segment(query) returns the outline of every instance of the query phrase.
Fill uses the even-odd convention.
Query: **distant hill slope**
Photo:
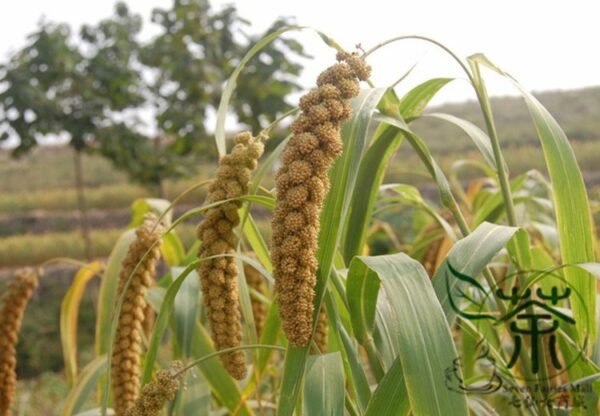
[[[555,118],[565,131],[570,140],[581,141],[591,141],[600,139],[600,86],[574,90],[542,92],[534,94]],[[511,146],[538,145],[538,140],[523,99],[519,97],[497,97],[492,99],[492,108],[502,146]],[[417,122],[414,129],[422,135],[433,151],[450,151],[455,152],[468,148],[472,148],[472,144],[459,129],[441,121],[427,119]],[[480,128],[484,126],[480,108],[475,101],[462,103],[448,104],[429,109],[430,112],[438,112],[449,113],[476,123]]]
[[[568,137],[575,142],[574,147],[582,168],[588,172],[600,170],[596,160],[600,154],[600,86],[576,90],[545,92],[536,95],[566,131]],[[12,159],[7,150],[0,150],[0,199],[3,193],[26,192],[40,190],[71,188],[73,184],[72,153],[68,147],[43,147],[34,150],[31,154],[17,160]],[[507,158],[518,168],[512,172],[519,172],[531,168],[541,168],[541,164],[532,165],[532,159],[542,159],[536,148],[539,143],[522,98],[513,97],[492,98],[492,106],[499,133],[502,146],[510,152],[517,147],[527,147]],[[421,135],[436,157],[441,156],[447,159],[460,159],[475,147],[462,131],[450,124],[430,119],[416,121],[414,128]],[[115,170],[109,162],[98,156],[85,155],[84,176],[88,187],[124,184],[127,180],[125,175]],[[473,102],[449,104],[431,108],[428,112],[444,112],[472,121],[483,128],[483,123],[477,103]],[[409,171],[414,168],[402,165],[401,169]],[[205,166],[209,173],[214,168]]]

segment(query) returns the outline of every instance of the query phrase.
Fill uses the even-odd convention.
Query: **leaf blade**
[[[451,366],[458,356],[447,321],[426,272],[420,264],[403,253],[398,254],[372,257],[357,256],[351,263],[348,279],[361,278],[367,273],[369,279],[379,279],[385,296],[391,300],[391,310],[398,325],[398,332],[394,334],[400,363],[393,366],[395,378],[379,386],[383,389],[405,381],[406,392],[413,415],[468,415],[467,405],[465,396],[448,390],[444,382],[444,375],[447,368]],[[376,391],[373,396],[374,403],[368,407],[367,414],[382,414],[380,407],[385,404],[377,399],[381,397]],[[398,365],[402,366],[402,372],[398,371]]]
[[[80,304],[87,284],[91,279],[100,273],[103,269],[103,264],[98,261],[94,261],[83,266],[76,274],[71,285],[65,295],[61,304],[60,317],[60,328],[61,342],[65,367],[65,372],[69,383],[72,387],[77,377],[77,324]]]
[[[595,244],[591,212],[586,187],[573,150],[563,130],[552,116],[535,97],[512,77],[489,61],[484,55],[479,54],[469,57],[469,63],[474,66],[483,65],[511,80],[524,98],[539,138],[553,189],[553,197],[560,243],[560,249],[563,263],[567,264],[589,262],[595,262]],[[590,274],[580,269],[569,268],[565,270],[566,281],[584,296],[583,301],[574,298],[572,307],[576,321],[582,321],[585,316],[596,316],[596,281]],[[579,326],[577,332],[580,343],[588,336],[591,340],[596,340],[597,326],[587,321],[586,325]]]
[[[327,354],[312,356],[308,359],[304,381],[304,412],[308,415],[319,415],[323,414],[335,416],[340,416],[344,415],[344,372],[342,358],[339,352],[336,352]]]

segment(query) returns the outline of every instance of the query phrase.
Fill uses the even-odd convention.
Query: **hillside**
[[[16,160],[11,158],[8,151],[0,149],[0,194],[13,193],[22,190],[33,191],[69,188],[73,185],[72,158],[70,149],[61,147],[43,147],[34,150],[31,154]],[[535,95],[556,119],[576,146],[589,142],[598,143],[600,135],[600,86],[576,90],[543,92]],[[529,146],[539,146],[535,131],[527,114],[523,100],[517,97],[492,97],[492,105],[502,145],[509,148]],[[415,129],[426,141],[433,152],[442,155],[451,155],[472,149],[473,145],[458,128],[440,121],[429,119],[415,123]],[[94,187],[121,184],[126,181],[126,177],[114,169],[108,162],[97,156],[84,156],[84,167],[87,186]],[[434,107],[428,111],[447,113],[472,121],[483,128],[483,122],[477,102],[465,102]]]
[[[554,117],[564,130],[571,143],[581,168],[590,185],[598,183],[600,145],[600,86],[575,90],[542,92],[534,94]],[[545,170],[542,154],[539,151],[539,141],[525,104],[521,97],[496,97],[491,99],[493,112],[500,141],[512,174],[519,174],[531,169]],[[447,122],[431,118],[423,118],[414,123],[413,128],[425,141],[443,168],[448,169],[453,162],[459,159],[481,158],[474,145],[462,130]],[[428,109],[428,113],[447,113],[472,122],[485,130],[478,102],[470,102],[448,104]],[[414,153],[401,149],[397,173],[408,175],[402,181],[421,182],[426,171],[421,168]]]
[[[78,232],[77,201],[74,186],[72,151],[67,147],[40,147],[21,159],[14,160],[7,150],[0,151],[0,268],[41,261],[53,256],[60,255],[81,258],[83,251]],[[87,198],[96,256],[105,256],[119,234],[119,230],[129,222],[129,207],[136,198],[154,196],[152,191],[127,182],[126,176],[114,169],[108,161],[98,156],[85,155],[83,164]],[[579,90],[546,92],[536,95],[563,127],[570,139],[589,186],[596,186],[600,178],[598,163],[600,151],[600,87]],[[512,97],[492,98],[492,104],[500,137],[512,175],[531,169],[543,169],[543,162],[536,135],[521,99]],[[444,170],[448,171],[455,160],[480,157],[471,141],[457,127],[432,119],[416,121],[414,128],[423,137]],[[419,184],[426,193],[430,178],[409,145],[404,144],[389,167],[386,181]],[[449,113],[483,126],[477,104],[472,102],[439,106],[428,111]],[[195,178],[165,184],[167,196],[170,200],[191,185],[212,176],[215,164],[202,162]],[[205,191],[197,190],[184,200],[177,213],[202,203]],[[183,228],[188,239],[193,240],[193,222]]]
[[[542,92],[535,95],[554,117],[565,131],[570,140],[584,142],[600,139],[600,86],[575,90]],[[492,98],[492,107],[499,134],[503,145],[511,147],[516,146],[537,145],[538,140],[523,100],[517,97]],[[448,151],[471,147],[470,141],[458,133],[459,129],[449,128],[448,124],[437,121],[419,122],[416,128],[427,141],[433,150]],[[484,124],[481,115],[481,111],[477,103],[471,101],[463,103],[443,105],[429,110],[434,112],[448,113],[473,122],[483,128]]]

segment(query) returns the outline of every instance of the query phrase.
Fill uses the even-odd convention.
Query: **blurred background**
[[[408,5],[373,0],[359,6],[337,1],[270,1],[234,3],[214,0],[133,0],[121,3],[56,0],[51,2],[22,0],[5,7],[0,17],[0,291],[17,266],[38,265],[60,256],[85,261],[107,256],[122,230],[129,224],[132,203],[143,196],[171,199],[192,185],[213,176],[217,158],[213,135],[218,105],[225,82],[254,43],[268,33],[292,24],[318,29],[349,50],[368,49],[389,38],[405,34],[422,34],[441,41],[463,58],[480,51],[530,89],[556,118],[571,140],[593,199],[600,197],[600,60],[594,52],[600,33],[594,1],[553,2],[505,2],[493,4],[464,0],[449,2],[423,1]],[[257,133],[295,105],[300,94],[312,86],[318,73],[333,62],[334,52],[310,29],[290,32],[269,45],[241,74],[225,126],[229,135],[245,128]],[[19,373],[24,391],[19,400],[29,403],[31,414],[47,414],[65,393],[57,322],[61,300],[73,275],[73,267],[52,265],[26,316],[19,349]],[[473,94],[455,62],[430,45],[413,40],[398,43],[370,56],[375,86],[387,86],[409,73],[396,88],[399,94],[432,77],[456,77],[436,99],[432,111],[444,111],[483,125]],[[500,136],[512,175],[543,168],[538,141],[515,88],[506,81],[486,73]],[[415,125],[445,170],[454,160],[480,157],[460,130],[433,120]],[[419,185],[425,195],[435,201],[436,196],[416,155],[406,145],[396,156],[387,180]],[[88,290],[80,317],[84,329],[79,332],[82,362],[91,356],[95,295]],[[178,203],[175,215],[202,203],[205,193],[195,190]],[[194,222],[177,228],[188,248],[194,240]],[[267,147],[271,149],[287,135],[284,122],[272,135]],[[410,239],[410,224],[406,228],[401,238]],[[476,174],[467,170],[462,180]],[[31,397],[44,397],[37,405]]]

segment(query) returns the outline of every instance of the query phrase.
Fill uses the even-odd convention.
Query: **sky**
[[[515,77],[527,88],[535,91],[578,88],[600,84],[600,57],[598,53],[600,4],[599,0],[502,0],[455,0],[447,1],[421,0],[413,2],[373,0],[362,2],[314,0],[253,0],[233,1],[211,0],[215,10],[233,2],[241,15],[253,23],[252,33],[262,33],[278,16],[294,16],[297,24],[320,30],[351,51],[358,43],[367,49],[392,37],[415,34],[429,36],[443,43],[462,58],[482,51],[497,65]],[[0,16],[0,60],[24,44],[26,35],[34,31],[42,15],[48,21],[68,22],[75,27],[112,15],[113,0],[82,1],[72,0],[19,0],[4,7]],[[373,67],[373,80],[376,86],[388,86],[416,64],[415,68],[399,87],[399,93],[432,77],[450,77],[465,78],[456,63],[439,49],[423,42],[410,40],[394,43],[375,53],[369,60]],[[308,88],[312,85],[317,74],[334,60],[334,54],[310,29],[290,35],[302,42],[314,59],[307,62],[301,83]],[[445,88],[435,102],[461,101],[475,97],[467,82],[457,81]],[[513,95],[517,92],[509,82],[490,72],[484,72],[490,95]],[[172,0],[128,0],[127,4],[147,20],[153,7],[169,8]],[[156,31],[156,27],[146,20],[143,36],[149,39]]]

